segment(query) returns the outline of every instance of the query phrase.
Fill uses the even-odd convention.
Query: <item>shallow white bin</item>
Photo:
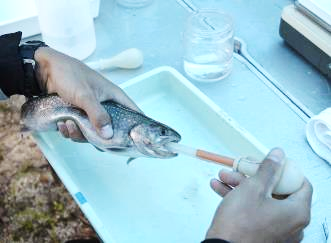
[[[127,158],[100,152],[90,145],[75,143],[62,138],[58,133],[51,133],[35,134],[38,144],[67,188],[74,197],[102,239],[106,242],[130,243],[134,242],[155,243],[198,242],[203,239],[220,199],[209,187],[209,180],[216,176],[221,167],[217,165],[182,156],[167,160],[143,158],[139,158],[127,166]],[[151,71],[123,84],[124,89],[148,116],[165,123],[177,130],[182,136],[182,143],[193,146],[232,156],[249,155],[262,158],[267,150],[255,139],[243,129],[208,98],[174,69],[167,67],[162,67]]]

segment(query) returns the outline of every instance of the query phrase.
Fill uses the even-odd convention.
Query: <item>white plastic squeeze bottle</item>
[[[86,63],[87,65],[93,69],[99,70],[103,70],[112,68],[131,69],[135,69],[140,67],[143,63],[143,55],[142,51],[136,48],[131,48],[123,51],[112,57],[105,59],[100,59],[96,61]]]

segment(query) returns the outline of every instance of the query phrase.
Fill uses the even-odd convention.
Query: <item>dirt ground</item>
[[[24,102],[24,98],[16,96],[5,102],[0,101],[0,241],[5,243],[10,242],[64,242],[68,240],[84,238],[87,239],[95,237],[95,233],[70,195],[58,179],[45,158],[38,148],[31,135],[27,134],[22,135],[20,131],[20,122],[19,107]]]

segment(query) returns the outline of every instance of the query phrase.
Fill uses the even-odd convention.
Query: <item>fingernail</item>
[[[283,150],[279,148],[275,148],[271,150],[268,156],[268,160],[269,159],[277,163],[282,163],[284,159],[284,155],[285,156],[283,151],[281,151]]]
[[[72,124],[68,124],[67,127],[67,128],[69,132],[69,134],[73,134],[75,132],[75,128]]]
[[[216,188],[220,182],[220,181],[217,180],[217,179],[213,179],[210,181],[210,185],[212,189]]]
[[[68,128],[69,133],[73,133],[75,131],[75,127],[76,127],[74,122],[70,120],[67,120],[65,124],[66,124],[67,130]]]
[[[102,137],[106,139],[110,139],[113,135],[113,130],[111,126],[111,125],[108,124],[108,125],[103,126],[100,131]]]

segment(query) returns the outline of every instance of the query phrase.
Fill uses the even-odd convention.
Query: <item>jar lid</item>
[[[233,22],[231,16],[223,12],[219,11],[215,9],[203,9],[196,12],[189,17],[187,21],[186,31],[204,36],[217,35],[222,35],[233,31]]]

